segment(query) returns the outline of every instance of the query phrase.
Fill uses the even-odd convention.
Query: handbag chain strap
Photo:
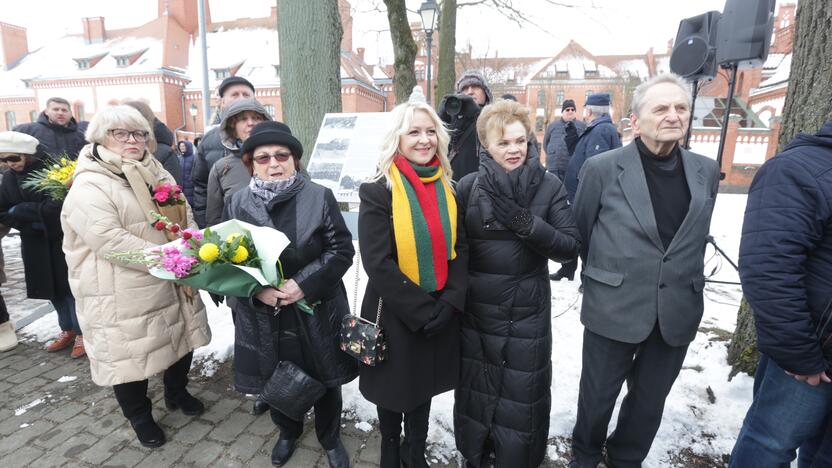
[[[355,275],[355,282],[354,293],[353,310],[355,316],[360,317],[360,312],[358,308],[358,292],[360,285],[360,280],[359,282],[361,267],[361,262],[360,247],[356,247]],[[375,329],[380,327],[380,321],[383,303],[383,299],[379,296],[376,319],[374,325]]]

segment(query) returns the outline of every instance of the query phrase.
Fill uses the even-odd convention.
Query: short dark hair
[[[46,102],[46,107],[48,108],[51,103],[57,103],[66,105],[66,106],[71,108],[71,105],[69,101],[63,98],[59,97],[50,97]]]

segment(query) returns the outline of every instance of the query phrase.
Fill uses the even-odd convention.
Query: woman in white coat
[[[68,266],[70,287],[76,299],[78,321],[85,334],[85,344],[91,367],[92,380],[100,386],[111,386],[124,415],[128,418],[141,444],[148,447],[157,447],[165,443],[165,435],[153,418],[151,401],[147,397],[148,376],[163,372],[165,402],[169,410],[181,409],[187,415],[198,415],[204,411],[204,405],[186,391],[193,349],[210,342],[210,332],[204,307],[198,296],[190,297],[174,283],[154,278],[143,265],[127,264],[107,258],[113,253],[149,248],[168,242],[164,232],[155,230],[151,225],[150,210],[158,211],[149,189],[163,183],[175,183],[173,178],[147,149],[152,133],[148,123],[137,110],[123,105],[101,109],[90,122],[86,135],[89,144],[80,152],[74,181],[63,206],[61,221],[64,232],[63,248]],[[195,227],[189,208],[186,219],[172,220],[184,226]]]

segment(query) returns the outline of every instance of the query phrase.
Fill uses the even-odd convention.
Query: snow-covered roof
[[[560,57],[554,61],[540,73],[536,74],[540,78],[557,78],[564,73],[568,73],[568,79],[579,80],[589,78],[613,78],[617,76],[616,72],[609,68],[588,57],[579,55],[569,55],[571,56]]]
[[[647,63],[644,58],[638,58],[634,59],[629,59],[616,61],[612,67],[616,71],[623,77],[631,77],[643,79],[647,79],[650,75]]]
[[[161,69],[163,65],[163,45],[161,40],[151,37],[120,37],[88,45],[82,37],[73,35],[64,37],[50,42],[39,49],[27,54],[13,69],[0,71],[0,87],[4,94],[14,94],[19,91],[23,94],[31,94],[26,85],[26,81],[38,79],[79,78],[145,73]],[[117,57],[134,56],[140,54],[133,63],[122,65],[118,63]],[[90,68],[83,69],[79,67],[79,61],[86,61]]]
[[[791,54],[775,53],[770,53],[767,58],[763,65],[763,70],[775,70],[782,62],[786,56]]]
[[[386,80],[391,78],[385,72],[382,67],[380,67],[374,64],[372,74],[372,78],[375,80]]]
[[[764,88],[788,81],[790,74],[792,58],[792,54],[787,54],[781,61],[772,75],[760,84],[760,88]]]
[[[279,84],[279,78],[275,66],[279,64],[278,34],[275,28],[247,28],[239,29],[220,30],[206,34],[208,65],[208,88],[214,90],[225,78],[218,77],[216,71],[227,69],[233,70],[237,68],[235,75],[246,77],[255,87]],[[191,44],[189,51],[189,68],[187,74],[191,81],[188,86],[189,89],[202,89],[201,57],[200,42],[197,40]]]

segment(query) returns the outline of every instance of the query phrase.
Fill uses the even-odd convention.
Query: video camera
[[[461,94],[450,94],[444,96],[440,104],[438,113],[441,120],[447,124],[452,130],[456,130],[464,128],[470,124],[475,123],[481,110],[479,106],[473,98],[467,95]]]

